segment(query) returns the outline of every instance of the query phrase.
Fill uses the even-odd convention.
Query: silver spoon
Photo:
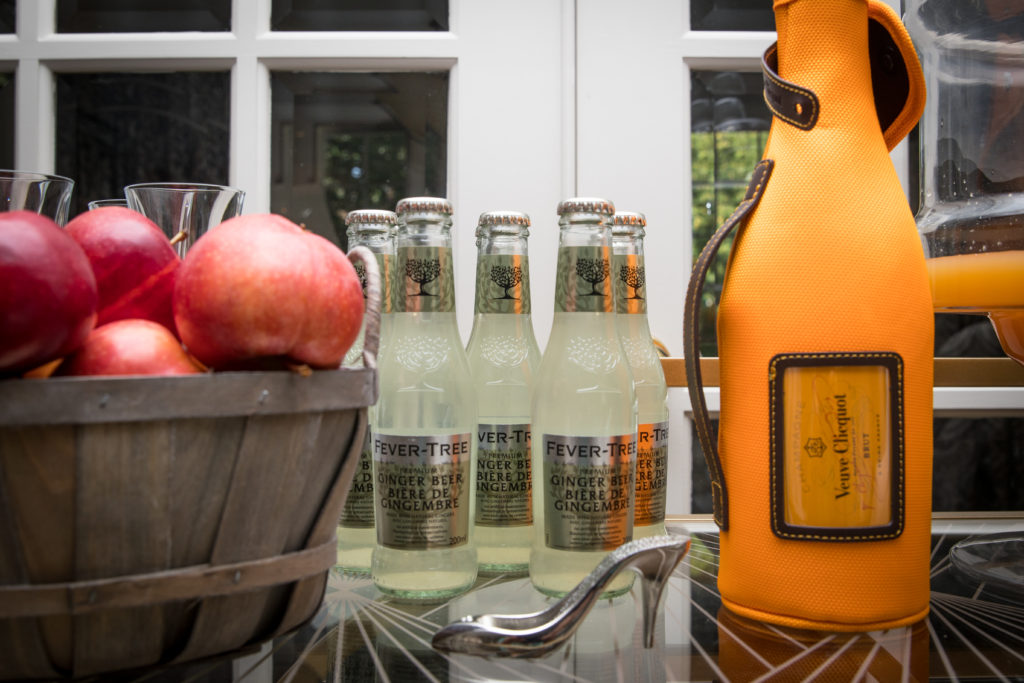
[[[654,644],[655,621],[661,593],[669,577],[690,547],[689,537],[666,535],[645,538],[630,542],[609,553],[588,576],[554,605],[540,612],[521,615],[487,615],[469,616],[445,626],[434,635],[432,642],[434,648],[446,652],[478,655],[525,658],[542,656],[554,650],[570,638],[609,583],[624,569],[632,569],[640,575],[643,624],[644,648],[651,648]]]

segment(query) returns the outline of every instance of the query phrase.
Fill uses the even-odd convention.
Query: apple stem
[[[292,363],[287,364],[288,369],[304,377],[308,377],[313,374],[313,370],[309,365],[304,363],[300,364]]]
[[[171,245],[175,245],[187,239],[188,235],[188,231],[183,229],[171,238],[170,243]]]

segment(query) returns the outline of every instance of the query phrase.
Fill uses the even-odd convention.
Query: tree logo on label
[[[509,299],[516,300],[519,298],[510,294],[510,290],[522,282],[522,268],[518,266],[499,265],[491,267],[490,280],[499,287],[503,288],[504,292],[502,296],[492,298],[496,299]]]
[[[642,300],[644,297],[639,294],[638,290],[644,286],[645,282],[645,270],[644,266],[632,266],[622,265],[619,274],[620,280],[633,290],[633,294],[627,298],[632,299],[637,299]]]
[[[367,289],[368,281],[365,266],[363,263],[354,263],[354,269],[359,280],[364,299],[367,297]]]
[[[591,259],[587,258],[580,258],[576,263],[576,271],[577,275],[592,286],[592,291],[585,296],[604,296],[604,292],[596,290],[597,284],[603,281],[608,277],[610,270],[608,259],[600,258]]]
[[[421,287],[419,291],[412,296],[438,296],[429,292],[424,289],[424,285],[438,278],[441,271],[440,263],[439,259],[409,259],[406,263],[405,272],[407,277]]]

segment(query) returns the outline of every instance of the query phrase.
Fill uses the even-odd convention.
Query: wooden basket
[[[376,401],[376,355],[380,297],[375,258],[360,255],[370,276],[364,368],[317,371],[308,376],[287,372],[226,373],[175,377],[101,378],[61,378],[0,381],[0,679],[79,676],[191,659],[227,652],[290,630],[308,620],[320,606],[330,567],[336,562],[335,530],[361,450],[369,406]]]

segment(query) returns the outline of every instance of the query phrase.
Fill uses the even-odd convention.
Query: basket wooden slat
[[[318,469],[314,460],[316,440],[320,425],[297,421],[289,415],[269,418],[259,417],[247,432],[240,449],[241,458],[234,475],[221,521],[221,527],[211,555],[212,564],[226,564],[289,551],[287,544],[292,526],[308,530],[310,501],[301,499],[306,486],[282,487],[279,480],[265,477],[269,461],[273,460],[280,476],[287,480],[295,478],[308,482],[306,474]],[[211,598],[200,607],[189,641],[181,657],[189,659],[221,651],[225,642],[246,642],[271,633],[274,625],[269,623],[281,610],[288,593],[281,589],[256,594]],[[278,517],[258,526],[251,523],[255,510],[268,503],[276,509],[292,511],[288,518]],[[318,507],[323,499],[318,496],[312,504]]]
[[[73,560],[75,461],[72,427],[27,426],[0,430],[0,559],[0,584],[20,584],[32,580],[48,583],[66,581]],[[0,621],[0,668],[5,678],[39,678],[56,676],[59,670],[69,670],[72,664],[70,619],[61,617],[46,617],[38,619],[24,618]],[[18,482],[13,487],[5,482]]]

